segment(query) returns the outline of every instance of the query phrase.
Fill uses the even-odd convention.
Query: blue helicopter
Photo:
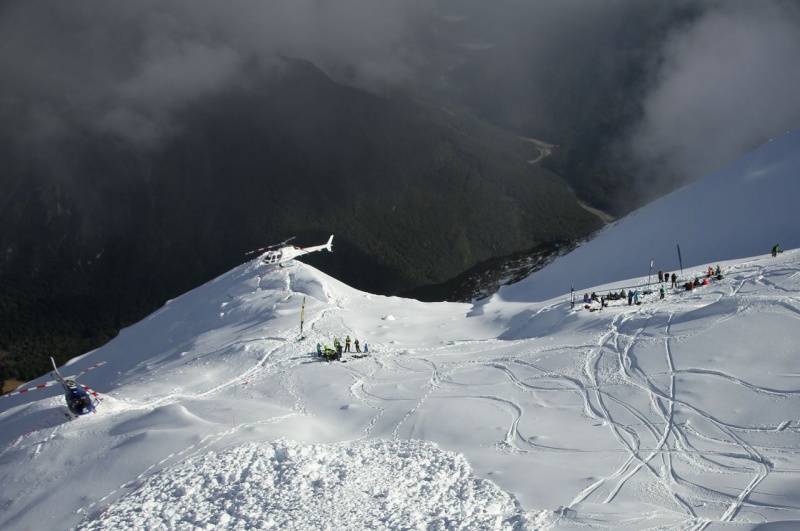
[[[106,363],[102,362],[93,365],[73,376],[63,377],[58,370],[54,360],[51,356],[51,361],[53,365],[54,369],[51,373],[53,380],[44,383],[34,387],[19,390],[9,393],[3,396],[10,396],[48,387],[57,384],[61,384],[63,389],[66,403],[69,410],[73,415],[78,416],[84,415],[89,413],[96,412],[96,407],[100,399],[99,394],[91,389],[87,386],[77,383],[77,378],[87,372]],[[73,419],[70,415],[65,413],[69,419]]]

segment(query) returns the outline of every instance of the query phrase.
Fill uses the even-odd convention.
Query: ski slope
[[[750,523],[798,519],[800,374],[796,369],[800,331],[800,252],[788,251],[778,256],[722,263],[726,278],[691,292],[670,291],[665,302],[649,295],[639,307],[616,301],[600,312],[571,307],[566,297],[535,304],[510,304],[474,316],[470,304],[428,304],[358,292],[306,265],[284,270],[249,263],[174,301],[109,344],[71,363],[75,370],[104,359],[108,365],[85,375],[85,382],[105,395],[98,414],[65,422],[61,397],[9,397],[1,414],[2,529],[75,529],[448,528],[478,529],[703,527],[712,523]],[[315,344],[348,334],[370,344],[370,357],[329,364],[316,358]],[[306,297],[306,339],[299,340],[299,308]]]
[[[709,265],[723,267],[725,278],[692,291],[669,289],[663,302],[649,294],[639,306],[616,300],[600,312],[570,305],[568,286],[549,288],[559,293],[540,301],[537,275],[474,304],[420,302],[359,292],[303,263],[289,269],[249,262],[172,301],[101,348],[70,361],[60,372],[72,375],[98,362],[107,362],[79,380],[104,396],[97,413],[66,422],[62,397],[45,390],[0,399],[0,530],[114,529],[759,529],[790,528],[800,521],[800,325],[800,251],[788,245],[798,228],[767,225],[752,218],[748,237],[763,242],[763,252],[737,256],[733,238],[719,260],[684,262],[683,279],[701,275]],[[316,343],[329,344],[348,335],[369,345],[370,356],[327,364],[316,357]],[[598,269],[575,287],[600,293],[648,283],[647,273],[615,277]],[[792,194],[797,178],[780,159],[796,160],[794,132],[763,165],[781,169],[770,185]],[[719,205],[710,194],[703,205],[713,218],[731,214],[728,195]],[[632,242],[627,222],[620,222],[599,237]],[[580,274],[569,255],[562,258],[562,271]],[[767,253],[776,242],[788,250],[774,258]],[[652,218],[645,208],[637,213],[638,225]],[[304,339],[298,327],[305,299]],[[735,189],[736,164],[726,169]]]

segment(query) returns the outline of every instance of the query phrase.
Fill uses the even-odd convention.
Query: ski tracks
[[[773,465],[756,449],[736,432],[747,429],[728,425],[690,403],[676,399],[676,375],[687,372],[717,375],[754,392],[784,396],[796,393],[761,388],[717,371],[676,369],[672,350],[671,313],[665,316],[663,347],[666,382],[659,385],[649,374],[636,364],[630,350],[650,319],[657,315],[640,310],[633,315],[621,313],[613,317],[607,330],[585,356],[581,381],[571,380],[577,389],[586,393],[586,410],[608,426],[627,458],[614,470],[577,493],[567,507],[591,500],[607,505],[617,497],[627,483],[641,471],[647,471],[646,483],[655,480],[674,500],[674,511],[685,514],[685,525],[693,529],[704,529],[711,521],[732,522],[759,484],[768,477]],[[752,474],[737,494],[726,494],[682,478],[675,468],[674,460],[676,456],[696,470],[717,473]],[[733,463],[710,461],[714,452],[696,450],[690,443],[692,437],[738,447],[740,452],[726,452],[720,455]],[[722,440],[707,432],[699,433],[691,426],[675,423],[676,406],[687,414],[696,416],[723,435]],[[616,389],[627,389],[626,393],[647,394],[647,399],[634,402]],[[707,507],[705,518],[698,517],[694,507],[698,505]],[[715,518],[707,516],[716,506],[720,512]],[[635,404],[651,404],[645,411]],[[622,419],[635,418],[635,423]],[[655,460],[660,457],[660,464],[656,466]]]

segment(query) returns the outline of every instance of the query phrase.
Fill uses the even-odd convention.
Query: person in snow
[[[658,273],[658,279],[659,283],[663,282],[664,278],[664,275],[663,270],[659,270]]]
[[[673,273],[671,276],[671,283],[673,288],[677,288],[677,277],[676,273]]]
[[[347,335],[345,341],[345,347],[344,352],[350,352],[351,339],[349,335]]]
[[[583,302],[586,304],[590,304],[591,302],[591,300],[588,293],[585,293],[583,298]]]
[[[317,343],[316,348],[317,353],[318,357],[321,357],[323,355],[322,346],[320,343]]]
[[[665,296],[665,286],[662,284],[659,291],[660,291],[660,300],[664,300]]]
[[[638,290],[633,292],[633,300],[634,304],[638,305],[641,304],[639,299],[640,297]]]
[[[628,292],[627,300],[628,298],[628,304],[629,306],[632,305],[633,298],[634,296],[634,291],[632,290]]]
[[[364,353],[368,353],[369,352],[368,345],[365,341],[364,346]]]
[[[361,352],[360,347],[359,340],[357,339],[355,339],[354,344],[355,350],[358,354],[359,353]]]
[[[707,277],[712,277],[714,273],[713,270],[714,269],[710,266],[709,265],[707,272]]]
[[[776,243],[774,247],[772,249],[772,257],[776,257],[778,253],[782,253],[782,251],[779,246],[780,245]]]

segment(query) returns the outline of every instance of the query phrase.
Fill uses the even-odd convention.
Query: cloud
[[[83,128],[109,133],[140,144],[156,143],[174,127],[174,114],[188,103],[242,83],[247,67],[272,65],[279,55],[305,58],[332,72],[348,71],[354,82],[367,83],[377,80],[396,82],[414,74],[408,62],[414,59],[412,14],[425,4],[420,0],[375,1],[371,0],[291,0],[240,0],[224,2],[201,0],[166,2],[148,0],[126,3],[87,0],[77,4],[43,0],[39,2],[6,2],[0,9],[0,68],[4,73],[4,83],[0,90],[0,115],[4,132],[33,141],[57,137],[67,131]]]
[[[637,170],[657,179],[652,185],[655,192],[694,181],[748,152],[768,139],[800,125],[800,69],[797,64],[800,53],[800,9],[790,2],[761,1],[757,2],[715,2],[689,25],[675,29],[664,42],[648,91],[642,103],[643,117],[629,135],[629,153]]]
[[[0,3],[0,68],[5,76],[0,87],[0,134],[32,145],[83,130],[108,135],[146,146],[155,145],[180,127],[179,112],[202,98],[246,85],[253,70],[270,68],[280,55],[307,59],[335,78],[363,88],[421,80],[435,86],[468,50],[496,47],[496,67],[477,96],[479,107],[490,108],[506,102],[510,116],[528,111],[527,128],[541,115],[552,116],[579,108],[581,117],[597,110],[589,104],[610,99],[595,96],[625,90],[632,107],[642,108],[641,119],[623,140],[631,171],[657,177],[663,183],[690,182],[769,138],[797,125],[800,115],[800,70],[796,65],[800,52],[800,8],[791,0],[763,0],[758,2],[678,1],[612,0],[588,3],[583,0],[436,0],[193,0],[118,2],[92,0],[70,3],[59,0],[15,1]],[[628,92],[625,77],[654,50],[659,51],[646,90]],[[565,95],[554,102],[544,98],[557,75]],[[641,35],[658,35],[664,27],[672,29],[661,42],[641,47]],[[682,9],[699,13],[684,25],[673,25]]]

